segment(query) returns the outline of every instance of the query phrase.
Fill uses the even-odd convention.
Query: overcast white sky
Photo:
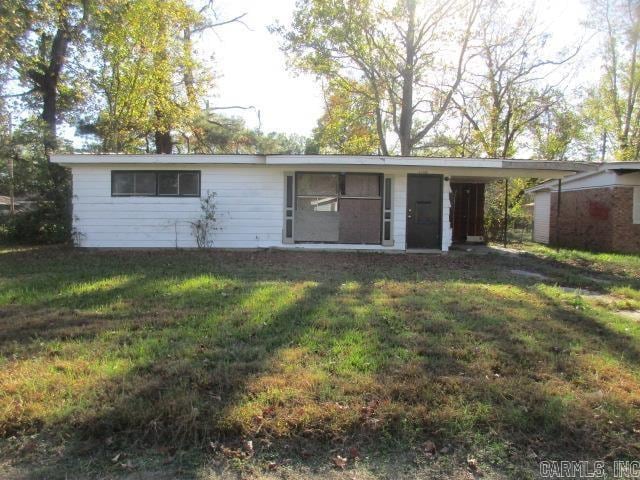
[[[323,111],[321,84],[314,77],[296,74],[287,70],[285,57],[279,48],[280,38],[268,32],[267,27],[277,21],[289,24],[296,0],[221,0],[215,4],[222,20],[246,12],[245,22],[250,30],[239,24],[234,24],[218,28],[215,33],[209,32],[201,39],[200,50],[202,54],[216,56],[213,63],[216,83],[211,104],[217,106],[239,105],[256,107],[261,113],[263,132],[276,131],[309,135]],[[584,0],[538,0],[541,19],[553,36],[553,46],[571,45],[586,34],[582,24],[586,15]],[[598,78],[598,66],[591,65],[574,78],[575,83],[587,82]],[[233,111],[238,115],[244,117],[250,126],[257,127],[257,116],[255,112]],[[582,57],[585,62],[593,62],[593,50],[596,46],[592,44],[583,51]],[[521,0],[524,9],[532,0]]]

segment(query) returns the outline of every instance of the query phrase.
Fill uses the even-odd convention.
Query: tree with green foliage
[[[604,153],[609,152],[614,159],[638,161],[640,157],[640,106],[639,102],[640,82],[640,4],[634,0],[591,0],[591,26],[603,36],[602,55],[604,66],[604,73],[598,86],[591,90],[587,105],[590,116],[604,136]]]
[[[288,27],[278,26],[272,29],[284,38],[284,49],[296,69],[312,73],[329,81],[342,79],[345,85],[357,86],[351,93],[365,96],[374,107],[374,116],[381,154],[389,155],[387,125],[397,136],[401,155],[410,155],[440,121],[451,106],[452,98],[461,81],[469,55],[469,48],[472,32],[482,0],[437,0],[428,2],[417,0],[400,0],[393,2],[377,0],[300,0],[296,5],[292,24]],[[366,84],[366,90],[362,91],[360,84]]]
[[[195,118],[190,135],[184,135],[176,147],[179,151],[204,154],[300,154],[305,153],[306,139],[298,135],[289,135],[273,132],[266,134],[257,129],[248,128],[244,120],[238,117],[230,117],[202,110]]]
[[[204,91],[209,79],[194,56],[190,36],[185,40],[185,32],[190,32],[202,25],[204,21],[203,15],[183,0],[162,1],[158,0],[106,0],[95,13],[94,43],[100,62],[99,70],[95,82],[96,86],[104,95],[106,106],[100,113],[95,128],[102,141],[102,150],[112,152],[148,150],[151,137],[157,153],[171,153],[173,147],[172,132],[189,126],[198,109],[197,100]]]
[[[88,0],[21,0],[5,4],[0,15],[0,55],[3,59],[6,70],[10,70],[15,75],[9,75],[5,72],[5,81],[12,79],[25,90],[14,95],[23,97],[29,106],[40,113],[40,117],[43,123],[43,143],[48,156],[57,146],[57,126],[63,115],[71,110],[82,99],[84,90],[82,86],[84,78],[79,68],[66,68],[71,64],[79,61],[86,44],[86,29],[92,5]]]
[[[562,98],[556,87],[548,78],[552,72],[568,62],[578,52],[560,53],[551,58],[545,57],[549,36],[536,20],[534,6],[518,13],[514,18],[515,7],[520,3],[503,0],[489,0],[481,12],[477,35],[478,45],[477,54],[469,65],[473,73],[464,79],[454,99],[456,106],[472,127],[474,138],[488,157],[499,158],[511,157],[517,152],[519,138],[546,112]]]
[[[546,160],[567,161],[571,152],[580,153],[585,160],[592,159],[592,154],[587,153],[583,144],[587,137],[584,115],[566,102],[563,98],[541,114],[530,127],[530,132],[533,138],[533,149],[536,158]]]
[[[49,162],[51,152],[65,148],[59,142],[57,129],[60,122],[85,99],[85,76],[80,64],[87,45],[86,28],[91,16],[93,3],[86,0],[19,0],[2,3],[0,18],[0,57],[2,64],[0,75],[0,91],[5,97],[19,99],[26,110],[26,121],[14,132],[10,132],[4,144],[5,158],[12,160],[14,175],[10,185],[19,192],[21,186],[29,185],[31,195],[37,200],[37,208],[18,218],[12,216],[10,232],[26,241],[60,241],[70,233],[70,177],[64,168]],[[11,86],[19,92],[7,92],[7,85]]]
[[[379,152],[379,141],[376,133],[375,116],[375,106],[370,100],[373,96],[364,84],[357,85],[354,80],[336,79],[329,82],[324,92],[325,98],[325,110],[313,132],[313,142],[317,147],[318,153],[329,154],[374,154]]]

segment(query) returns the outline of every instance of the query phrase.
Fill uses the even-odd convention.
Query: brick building
[[[534,199],[534,241],[571,248],[628,253],[640,253],[640,162],[612,162],[601,164],[596,171],[579,173],[563,180],[558,194],[558,180],[546,182],[529,190]],[[560,208],[558,220],[558,201],[560,197]]]

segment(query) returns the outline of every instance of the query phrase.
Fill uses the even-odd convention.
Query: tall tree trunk
[[[155,138],[156,154],[171,154],[173,144],[170,131],[165,131],[155,130]]]
[[[405,43],[405,62],[402,73],[402,102],[399,126],[399,138],[401,150],[401,155],[406,156],[411,155],[412,145],[412,137],[411,133],[413,120],[413,94],[415,55],[415,24],[416,0],[406,0],[406,4],[408,16],[408,22]]]
[[[68,25],[64,24],[59,27],[54,36],[49,53],[45,51],[46,35],[41,36],[41,49],[40,68],[29,70],[28,75],[43,99],[41,118],[45,123],[46,129],[43,140],[43,144],[48,158],[57,146],[58,87],[61,73],[65,62],[70,38],[70,33]],[[50,58],[47,62],[47,53]]]

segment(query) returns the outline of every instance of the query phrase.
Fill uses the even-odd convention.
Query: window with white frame
[[[640,224],[640,186],[636,186],[633,190],[633,224]]]

